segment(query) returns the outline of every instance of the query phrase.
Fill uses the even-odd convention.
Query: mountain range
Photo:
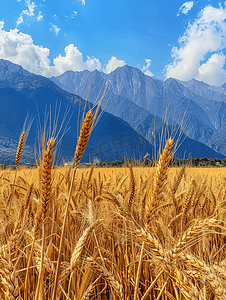
[[[126,66],[117,69],[108,75],[97,71],[67,72],[58,77],[49,79],[29,72],[20,66],[0,58],[0,101],[1,105],[0,116],[0,163],[10,164],[14,162],[18,141],[27,113],[34,119],[22,158],[22,162],[34,163],[34,145],[38,148],[37,143],[37,135],[40,139],[40,128],[50,119],[54,120],[58,119],[58,129],[65,116],[65,112],[69,110],[65,123],[67,128],[58,149],[58,161],[73,159],[77,138],[78,128],[85,105],[85,99],[90,85],[89,101],[86,106],[86,110],[92,105],[108,81],[110,90],[102,105],[104,109],[100,118],[92,133],[83,158],[84,161],[92,161],[96,157],[103,161],[121,160],[123,156],[127,158],[142,158],[147,152],[152,156],[155,152],[155,145],[159,143],[159,137],[164,126],[170,135],[181,129],[179,125],[185,111],[184,120],[190,114],[188,125],[180,135],[182,143],[175,154],[180,157],[186,157],[193,156],[215,158],[213,157],[224,158],[224,152],[216,152],[218,146],[221,151],[220,145],[209,147],[206,141],[216,134],[216,126],[220,126],[225,131],[223,115],[220,121],[216,118],[218,123],[214,126],[210,121],[210,116],[205,109],[201,107],[200,103],[209,101],[216,112],[214,117],[223,108],[215,106],[215,102],[222,106],[224,102],[223,95],[224,87],[221,88],[222,100],[206,99],[203,95],[199,95],[184,83],[171,79],[163,82],[145,75],[137,69]],[[167,109],[174,110],[174,117],[170,114],[167,120],[168,126],[163,117]],[[192,121],[196,128],[190,130],[191,134],[186,135]],[[185,93],[195,94],[196,98],[192,100]],[[173,91],[173,84],[179,86],[181,90]],[[220,93],[217,89],[213,90],[214,94]],[[59,108],[59,114],[57,118],[57,112]],[[174,135],[178,137],[179,133]]]
[[[76,94],[84,98],[87,94],[90,85],[90,101],[94,102],[100,90],[106,82],[109,82],[110,91],[109,96],[103,105],[105,105],[105,110],[123,119],[127,122],[140,134],[153,144],[154,136],[159,135],[162,129],[162,125],[163,121],[167,121],[170,127],[174,127],[181,126],[185,134],[191,139],[204,144],[222,155],[226,155],[226,114],[226,84],[221,87],[215,87],[193,79],[187,82],[181,81],[171,78],[162,81],[146,75],[136,68],[125,66],[115,70],[109,74],[102,73],[96,70],[92,72],[87,71],[77,72],[68,71],[57,77],[53,77],[50,79],[63,89]]]

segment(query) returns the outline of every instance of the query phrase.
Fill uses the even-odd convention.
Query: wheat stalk
[[[57,283],[58,285],[60,267],[62,254],[63,244],[67,217],[68,211],[71,195],[75,174],[81,159],[84,152],[88,143],[89,137],[91,132],[92,122],[92,109],[87,112],[87,113],[80,131],[80,135],[77,143],[74,158],[74,163],[75,167],[73,173],[71,181],[66,207],[63,223],[61,236],[60,243],[59,251],[56,270],[54,286],[53,291],[53,295],[52,300],[56,300],[57,288]]]
[[[130,182],[131,190],[129,198],[128,205],[129,210],[130,212],[131,208],[133,202],[135,191],[135,180],[133,170],[131,163],[129,166],[130,174]]]
[[[42,228],[43,226],[42,235],[42,246],[41,259],[40,268],[37,287],[36,290],[35,300],[38,300],[39,297],[40,287],[42,283],[43,279],[43,266],[44,258],[45,242],[46,230],[45,226],[46,222],[49,212],[49,204],[51,197],[51,187],[52,189],[51,181],[52,159],[52,153],[55,140],[52,136],[48,141],[47,145],[47,149],[43,151],[42,167],[41,178],[41,211],[43,215],[43,221]]]
[[[104,267],[98,264],[92,257],[88,257],[87,260],[87,261],[93,268],[95,270],[100,274],[101,274],[103,278],[107,281],[108,281],[115,291],[120,298],[121,299],[123,299],[123,287],[121,283]]]

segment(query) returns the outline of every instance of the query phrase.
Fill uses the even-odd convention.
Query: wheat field
[[[52,154],[55,141],[54,137],[49,138],[36,169],[28,169],[18,168],[23,146],[20,142],[16,158],[17,170],[0,170],[0,299],[56,299],[81,300],[96,299],[173,300],[194,299],[201,300],[226,299],[225,285],[226,281],[225,239],[226,229],[224,221],[226,205],[225,192],[226,170],[222,168],[215,169],[184,168],[168,168],[171,157],[170,151],[174,140],[168,139],[155,167],[136,167],[131,165],[125,168],[94,168],[82,169],[78,168],[83,153],[88,142],[92,115],[90,112],[83,124],[75,151],[74,167],[52,167]]]

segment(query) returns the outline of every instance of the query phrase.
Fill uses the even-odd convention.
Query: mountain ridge
[[[148,125],[143,124],[144,119],[143,115],[149,114],[149,118],[153,119],[153,117],[163,119],[168,110],[167,122],[171,125],[176,121],[179,125],[184,118],[186,124],[184,131],[191,138],[197,141],[201,142],[226,156],[226,149],[221,137],[226,128],[224,120],[224,115],[226,115],[226,111],[224,103],[226,102],[226,92],[223,87],[217,88],[200,82],[200,93],[197,92],[199,82],[196,79],[186,83],[173,78],[169,78],[163,81],[147,76],[137,69],[129,66],[123,66],[115,70],[109,74],[102,73],[96,70],[92,72],[86,71],[78,72],[68,71],[61,75],[50,79],[64,89],[77,94],[83,97],[87,94],[89,85],[91,82],[91,91],[90,100],[93,102],[98,90],[108,81],[110,83],[112,98],[110,102],[120,102],[115,98],[118,97],[125,107],[131,106],[130,110],[145,110],[141,116],[140,120],[136,120],[136,124],[122,113],[120,114],[114,105],[107,105],[106,108],[108,112],[115,114],[128,122],[136,131],[138,128],[144,128]],[[212,91],[215,101],[204,97],[208,91]],[[140,133],[151,142],[148,138],[151,132],[140,131]],[[218,139],[218,144],[214,143],[214,139]],[[195,84],[196,89],[191,87]],[[205,86],[207,89],[204,94]]]
[[[41,106],[40,112],[40,119],[44,119],[45,111],[44,106],[49,105],[53,107],[57,102],[61,102],[62,109],[66,109],[67,105],[71,106],[74,113],[77,117],[79,106],[84,107],[85,102],[82,97],[71,93],[67,92],[50,80],[42,76],[33,74],[14,64],[0,59],[0,101],[2,105],[2,110],[0,114],[0,118],[4,121],[5,116],[9,116],[0,126],[0,135],[4,136],[5,132],[12,139],[16,141],[19,137],[20,131],[28,109],[32,115],[37,114],[36,105]],[[118,109],[136,126],[137,131],[132,128],[128,123],[117,116],[104,112],[104,113],[91,136],[83,159],[87,161],[93,160],[95,156],[103,160],[113,161],[114,160],[120,160],[123,156],[137,158],[142,158],[147,152],[153,155],[155,151],[153,145],[148,142],[139,132],[144,132],[153,138],[153,128],[155,120],[159,127],[163,124],[161,119],[152,115],[147,111],[136,105],[131,100],[127,100],[127,107],[120,106],[120,102],[123,98],[121,95],[113,99],[118,101],[119,105]],[[195,155],[194,149],[199,156],[205,156],[211,158],[217,157],[221,158],[225,157],[212,150],[201,143],[185,138],[184,144],[178,151],[178,156],[184,157],[184,153],[191,156]],[[76,129],[77,118],[73,117],[72,128],[63,139],[62,146],[63,158],[72,159],[75,148],[77,127]],[[28,140],[28,146],[33,146],[36,133],[32,127]],[[103,77],[106,78],[106,75],[100,75],[97,70],[93,72],[101,84]],[[88,87],[89,83],[88,79],[83,77],[85,86]],[[141,113],[144,118],[141,123],[138,117]],[[83,71],[83,75],[89,76],[89,71]],[[91,93],[99,93],[98,87]],[[130,117],[128,113],[133,104]],[[116,106],[114,102],[110,106]],[[23,107],[27,107],[26,112]],[[13,158],[8,163],[13,162]],[[133,85],[137,84],[134,80]]]

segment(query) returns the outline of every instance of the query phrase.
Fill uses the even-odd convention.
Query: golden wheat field
[[[16,159],[17,170],[1,170],[0,176],[0,299],[56,299],[81,300],[96,299],[173,300],[194,299],[201,300],[226,299],[225,223],[226,201],[225,183],[226,179],[226,169],[188,168],[168,168],[171,157],[170,151],[174,140],[168,139],[155,167],[145,168],[130,166],[126,168],[94,168],[82,169],[78,168],[83,153],[88,142],[90,121],[92,116],[92,110],[85,118],[76,147],[73,167],[52,168],[52,154],[55,138],[50,136],[43,150],[42,155],[35,169],[23,169],[18,168],[23,146],[23,136],[19,144]]]

